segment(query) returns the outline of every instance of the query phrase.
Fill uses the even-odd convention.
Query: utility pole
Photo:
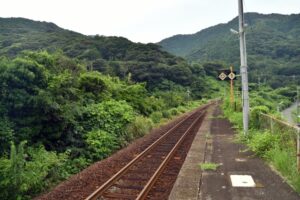
[[[243,4],[243,0],[238,0],[239,16],[239,27],[240,47],[240,55],[241,63],[240,70],[242,81],[242,91],[243,111],[243,128],[244,134],[248,134],[249,114],[249,103],[248,84],[247,64],[246,41],[245,40],[245,32],[244,27],[245,29],[244,19]]]
[[[296,110],[296,116],[297,114],[296,119],[297,126],[299,126],[300,128],[300,109],[299,105],[300,107],[299,102],[299,86],[297,86],[296,90],[297,88],[297,94],[296,107],[297,105]]]
[[[231,107],[234,108],[235,111],[234,102],[234,89],[233,80],[235,76],[231,77],[230,78],[230,97]],[[231,73],[229,74],[233,74],[233,68],[234,67],[230,66],[230,71]]]

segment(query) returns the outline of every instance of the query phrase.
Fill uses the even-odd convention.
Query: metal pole
[[[296,123],[298,127],[300,123],[300,121],[299,116],[300,118],[299,107],[299,88],[297,85],[297,93],[296,108],[296,116],[297,114],[296,119]]]
[[[297,132],[297,168],[299,172],[300,170],[300,142],[299,131],[300,129],[298,129]]]
[[[231,107],[234,108],[234,92],[233,83],[233,79],[230,79],[230,97]],[[231,65],[230,68],[231,73],[233,73],[233,68]]]
[[[245,40],[244,21],[243,4],[243,0],[238,0],[239,14],[239,26],[240,46],[240,54],[241,64],[240,68],[242,80],[242,90],[243,110],[243,126],[244,134],[248,133],[249,113],[249,103],[248,84],[247,64],[246,41]]]

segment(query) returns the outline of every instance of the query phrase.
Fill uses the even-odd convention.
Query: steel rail
[[[206,114],[206,112],[202,112],[204,113],[201,113],[189,127],[181,137],[169,153],[156,171],[147,183],[136,199],[137,200],[142,200],[146,198],[147,196],[147,195],[152,188],[156,181],[159,177],[167,165],[170,160],[182,143],[187,136],[189,132],[199,120],[202,117]]]
[[[189,119],[192,116],[196,113],[208,107],[211,103],[210,103],[198,109],[183,119],[181,120],[173,127],[166,132],[158,139],[152,144],[148,147],[132,160],[127,164],[120,170],[108,180],[97,189],[84,200],[95,200],[100,196],[108,189],[121,177],[130,169],[130,167],[136,163],[142,158],[150,151],[155,147],[174,130],[179,126]],[[197,117],[197,119],[196,122],[198,119]]]

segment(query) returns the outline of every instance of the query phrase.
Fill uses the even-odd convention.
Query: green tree
[[[125,128],[129,123],[133,121],[135,116],[133,108],[124,101],[108,100],[110,101],[105,101],[101,103],[95,104],[91,104],[85,107],[82,120],[83,120],[83,126],[86,131],[96,130],[99,129],[107,132],[108,133],[113,133],[119,138],[124,137],[125,132]]]
[[[30,199],[30,194],[35,194],[41,191],[42,188],[49,184],[49,180],[56,172],[59,167],[66,160],[66,155],[62,155],[58,156],[55,152],[48,152],[41,146],[37,148],[25,148],[26,142],[22,142],[17,146],[12,143],[10,151],[10,157],[8,158],[2,157],[0,160],[0,196],[4,199],[12,200],[19,199]]]
[[[118,142],[117,138],[114,134],[101,130],[97,129],[99,130],[93,130],[87,133],[86,136],[86,142],[91,153],[89,154],[93,160],[95,160],[102,159],[107,157],[118,148]]]

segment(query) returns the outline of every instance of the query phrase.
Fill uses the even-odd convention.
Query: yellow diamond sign
[[[232,72],[227,76],[232,80],[235,78],[235,74]]]
[[[222,80],[226,79],[227,76],[223,71],[219,76],[220,79]]]

